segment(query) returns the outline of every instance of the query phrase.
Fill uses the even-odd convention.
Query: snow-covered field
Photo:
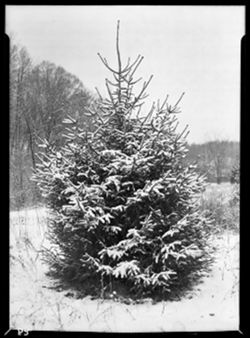
[[[214,235],[211,239],[218,249],[211,273],[198,285],[183,298],[178,301],[171,301],[152,304],[149,300],[142,304],[128,304],[120,303],[110,300],[92,300],[88,297],[81,299],[66,296],[68,291],[56,291],[50,287],[51,281],[45,276],[46,266],[42,264],[39,250],[42,245],[47,245],[45,237],[46,227],[46,209],[40,208],[11,212],[10,219],[10,329],[43,330],[130,332],[177,331],[204,331],[227,330],[238,330],[239,322],[238,276],[239,272],[239,237],[236,233],[227,232],[219,237]]]

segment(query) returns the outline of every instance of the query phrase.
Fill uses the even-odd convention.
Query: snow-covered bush
[[[46,255],[52,273],[63,281],[80,286],[88,293],[102,294],[114,290],[118,284],[127,289],[130,294],[164,295],[169,294],[174,287],[187,283],[195,274],[200,275],[207,266],[209,255],[207,248],[207,231],[208,221],[199,210],[197,201],[203,186],[203,178],[196,173],[195,167],[183,165],[186,149],[187,127],[181,132],[177,132],[177,124],[178,102],[171,106],[168,102],[168,96],[163,103],[153,104],[148,114],[140,115],[142,105],[146,96],[145,91],[152,77],[144,83],[138,93],[134,94],[134,88],[141,79],[135,80],[134,75],[143,58],[140,54],[136,60],[122,67],[119,49],[119,25],[118,23],[116,44],[118,60],[118,70],[111,68],[104,57],[99,55],[103,63],[112,73],[113,81],[106,79],[108,98],[103,98],[100,94],[100,105],[93,111],[89,110],[96,127],[93,132],[83,131],[76,120],[69,116],[64,120],[66,145],[58,151],[45,142],[40,145],[45,149],[39,156],[41,162],[34,177],[48,203],[51,213],[50,238],[53,245]]]
[[[208,185],[206,191],[204,191],[200,200],[200,204],[201,208],[210,219],[211,221],[211,233],[218,234],[224,233],[225,231],[230,230],[238,232],[239,230],[239,184],[232,184],[228,183],[216,184],[217,183]]]
[[[235,164],[233,168],[232,168],[230,180],[232,184],[239,184],[240,182],[240,166],[238,162],[237,164]]]

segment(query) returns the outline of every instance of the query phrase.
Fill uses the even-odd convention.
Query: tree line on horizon
[[[94,128],[91,124],[89,114],[89,109],[97,104],[99,99],[97,95],[86,88],[78,77],[68,72],[62,67],[48,61],[44,61],[38,64],[34,64],[26,48],[11,42],[10,51],[10,81],[9,85],[10,95],[9,155],[10,175],[10,208],[15,209],[33,205],[43,201],[35,185],[30,179],[33,171],[36,167],[38,159],[37,154],[39,149],[37,140],[45,140],[52,145],[59,148],[63,146],[63,127],[62,122],[67,115],[76,117],[82,128],[86,130]],[[239,161],[239,142],[215,140],[201,144],[188,144],[189,153],[186,160],[190,163],[196,162],[200,172],[206,174],[209,182],[215,182],[230,181],[232,170]]]
[[[208,182],[215,183],[229,182],[234,183],[234,171],[239,170],[240,160],[240,143],[236,141],[220,140],[217,139],[212,141],[208,141],[201,144],[196,143],[188,144],[188,151],[186,160],[188,163],[193,162],[197,162],[197,168],[201,173],[206,175]]]

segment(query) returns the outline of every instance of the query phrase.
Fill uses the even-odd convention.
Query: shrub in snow
[[[80,286],[88,293],[103,294],[121,286],[128,290],[130,294],[164,295],[171,293],[172,289],[186,283],[196,275],[200,275],[207,266],[209,255],[207,248],[207,232],[208,220],[198,211],[198,196],[203,188],[203,178],[196,173],[195,167],[183,165],[183,159],[186,153],[186,142],[187,130],[177,133],[177,124],[178,102],[172,106],[168,104],[168,98],[162,103],[153,104],[147,115],[140,115],[141,108],[146,96],[145,91],[152,77],[144,83],[138,93],[134,95],[134,88],[141,79],[135,80],[134,75],[143,58],[139,56],[133,63],[129,59],[126,66],[122,67],[119,49],[119,24],[117,25],[117,42],[118,70],[111,68],[104,57],[99,55],[103,63],[111,72],[113,77],[112,81],[106,79],[108,98],[100,97],[99,106],[93,111],[89,110],[96,127],[93,132],[84,131],[74,118],[70,117],[64,120],[66,145],[58,151],[45,142],[40,145],[45,149],[38,155],[41,160],[34,177],[46,200],[51,211],[50,231],[51,249],[45,252],[52,273],[63,281]]]
[[[230,182],[233,184],[235,183],[238,184],[240,183],[240,167],[238,162],[233,168],[231,172]]]

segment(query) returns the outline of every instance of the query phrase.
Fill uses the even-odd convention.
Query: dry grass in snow
[[[88,297],[78,299],[67,296],[68,291],[59,292],[49,287],[54,284],[45,274],[47,267],[42,264],[40,250],[42,246],[50,245],[45,239],[46,225],[46,209],[32,209],[11,213],[10,218],[10,328],[15,329],[36,330],[95,331],[122,332],[185,331],[238,330],[239,308],[238,292],[239,256],[239,236],[235,233],[227,231],[220,235],[214,235],[211,239],[217,248],[215,261],[208,276],[203,278],[202,282],[178,301],[161,302],[154,304],[149,300],[142,304],[125,304],[110,300],[93,300]]]

